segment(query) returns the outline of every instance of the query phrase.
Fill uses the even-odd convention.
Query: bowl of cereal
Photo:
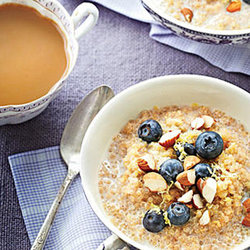
[[[81,153],[81,175],[83,188],[90,204],[97,215],[112,232],[129,244],[139,249],[204,249],[243,249],[249,246],[250,235],[249,222],[250,201],[249,196],[250,180],[249,165],[250,115],[246,108],[250,106],[250,94],[232,84],[210,77],[194,75],[176,75],[159,77],[142,82],[127,89],[115,96],[98,114],[90,125],[83,141]]]
[[[250,0],[180,0],[176,1],[170,0],[141,0],[142,4],[155,20],[165,27],[171,30],[178,35],[200,42],[212,44],[242,44],[250,41],[250,20],[249,16],[250,10]]]

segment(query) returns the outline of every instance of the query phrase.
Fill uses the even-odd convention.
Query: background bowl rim
[[[234,30],[223,30],[209,29],[197,26],[181,21],[178,20],[172,17],[166,13],[162,11],[156,6],[155,6],[153,1],[151,0],[141,0],[143,6],[146,10],[145,5],[155,13],[160,16],[160,17],[177,26],[183,28],[190,30],[194,32],[204,33],[205,35],[224,36],[240,36],[249,35],[250,37],[250,28],[246,29]],[[150,15],[152,15],[151,12]]]

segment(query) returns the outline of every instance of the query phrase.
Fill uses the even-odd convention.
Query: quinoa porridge
[[[234,246],[241,243],[250,236],[250,206],[249,191],[250,187],[249,158],[250,138],[248,132],[234,119],[217,110],[212,110],[206,107],[195,105],[182,107],[172,106],[161,108],[155,107],[151,110],[142,111],[135,120],[130,120],[113,139],[109,149],[107,160],[100,166],[99,175],[99,190],[105,212],[115,226],[129,237],[138,242],[147,242],[157,248],[166,249],[230,249]]]
[[[152,0],[155,4],[167,14],[171,16],[180,21],[188,22],[193,25],[202,27],[210,29],[225,30],[235,30],[246,29],[250,28],[250,0],[176,0],[178,1],[170,0]]]

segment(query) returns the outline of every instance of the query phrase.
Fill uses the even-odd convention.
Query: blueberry
[[[195,169],[196,180],[198,180],[200,178],[211,177],[212,175],[213,170],[209,164],[205,163],[200,163],[196,165],[194,169]]]
[[[250,0],[244,0],[242,1],[248,4],[250,4]]]
[[[162,163],[159,169],[159,173],[163,176],[167,183],[169,184],[173,181],[174,183],[176,180],[176,178],[178,174],[184,171],[184,169],[180,161],[179,161],[175,159],[169,159]]]
[[[178,158],[181,154],[182,153],[178,150],[176,150],[176,155]]]
[[[189,155],[196,155],[196,151],[195,146],[189,143],[185,143],[184,146],[184,151]]]
[[[176,225],[182,225],[186,223],[189,220],[190,216],[190,208],[189,208],[184,204],[180,202],[175,202],[171,204],[167,210],[168,215],[168,219],[169,219],[171,224]]]
[[[166,226],[164,217],[163,212],[164,211],[156,209],[152,209],[147,211],[143,219],[143,225],[145,229],[151,232],[155,233],[159,232],[164,229],[165,225]]]
[[[157,121],[153,120],[150,119],[143,122],[140,126],[138,130],[138,134],[139,138],[140,138],[145,141],[149,143],[152,142],[157,142],[160,138],[162,135],[162,129],[160,125]]]
[[[222,153],[224,146],[223,140],[219,134],[213,131],[208,131],[201,133],[198,137],[195,144],[195,148],[198,155],[205,159],[213,159],[217,157]]]

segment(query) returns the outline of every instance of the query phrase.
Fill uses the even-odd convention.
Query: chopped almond
[[[167,184],[165,180],[160,174],[153,172],[149,172],[143,176],[143,179],[145,187],[147,187],[150,191],[155,192],[161,192],[167,189]]]
[[[194,119],[191,123],[192,130],[193,129],[197,129],[198,130],[202,128],[203,128],[205,122],[204,122],[203,118],[197,117],[199,118]]]
[[[155,171],[157,170],[156,165],[156,163],[153,156],[149,154],[147,154],[137,159],[137,164],[140,169],[145,172]]]
[[[176,180],[182,185],[186,186],[190,186],[194,184],[195,184],[195,171],[196,170],[193,169],[189,170],[182,172],[177,176]]]
[[[193,13],[192,10],[191,10],[188,8],[183,8],[181,11],[181,12],[183,15],[186,21],[190,23],[191,22],[193,17]]]
[[[250,213],[247,213],[247,214],[244,218],[242,222],[242,225],[249,227],[250,227]]]
[[[235,1],[231,1],[227,8],[227,11],[232,13],[233,12],[240,11],[241,9],[241,1],[239,0],[233,0]]]
[[[206,128],[207,129],[212,127],[212,126],[215,122],[215,121],[211,116],[203,115],[202,118],[204,121],[204,128]]]
[[[201,194],[202,192],[202,186],[204,181],[202,181],[204,180],[200,178],[200,180],[199,178],[196,184],[197,187]]]
[[[175,185],[179,190],[184,191],[184,186],[182,185],[177,181],[176,180]]]
[[[204,207],[201,197],[199,194],[194,194],[193,197],[193,202],[194,206],[196,209],[200,209]]]
[[[177,139],[178,139],[181,133],[181,130],[175,130],[168,132],[162,135],[162,136],[159,141],[159,144],[167,149],[168,148],[174,145],[176,140]]]
[[[200,225],[207,225],[210,221],[210,217],[209,212],[207,209],[203,214],[201,218],[200,217],[200,222],[199,220]]]
[[[187,156],[184,161],[184,164],[183,165],[185,170],[189,170],[190,169],[200,162],[200,160],[197,156],[189,155],[191,156]]]
[[[193,190],[190,190],[178,199],[178,202],[187,203],[191,202],[193,197]]]
[[[202,187],[202,195],[205,200],[210,203],[212,203],[216,193],[217,187],[217,185],[216,180],[210,177],[208,178],[203,182]]]
[[[243,203],[243,205],[247,213],[250,213],[250,198],[246,199]]]

